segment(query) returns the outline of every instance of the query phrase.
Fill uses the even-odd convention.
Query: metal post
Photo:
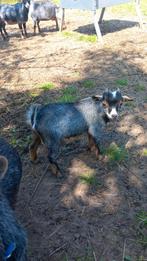
[[[61,12],[61,18],[60,31],[62,31],[63,27],[64,24],[65,26],[65,9],[63,7],[61,10],[62,14]]]
[[[139,18],[139,23],[141,28],[143,29],[144,27],[142,15],[140,7],[140,0],[135,0],[135,5],[137,14]]]
[[[100,23],[98,24],[102,23],[103,18],[104,14],[106,8],[102,8],[99,20],[98,22]]]
[[[99,40],[101,44],[103,44],[103,40],[101,32],[98,21],[96,13],[96,10],[94,10],[94,24],[97,36],[98,40],[98,42]]]

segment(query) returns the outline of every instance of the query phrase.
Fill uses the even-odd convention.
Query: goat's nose
[[[118,114],[113,114],[111,115],[113,119],[117,118],[118,116]]]
[[[118,117],[118,112],[117,114],[116,108],[112,108],[111,112],[111,116],[113,119]]]

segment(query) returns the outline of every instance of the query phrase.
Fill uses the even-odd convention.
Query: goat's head
[[[113,91],[107,90],[105,91],[102,96],[97,95],[92,97],[96,100],[98,100],[100,101],[102,105],[102,109],[104,113],[110,121],[118,117],[118,112],[121,107],[122,103],[127,101],[131,101],[134,99],[127,96],[122,96],[122,95],[119,89],[115,90],[117,91]]]
[[[32,0],[22,0],[22,2],[25,6],[28,10],[29,9],[31,1]]]

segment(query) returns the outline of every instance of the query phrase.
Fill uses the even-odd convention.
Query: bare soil
[[[20,221],[26,229],[28,236],[28,255],[30,261],[46,261],[50,260],[61,261],[86,261],[93,260],[98,261],[147,260],[147,251],[146,244],[140,242],[146,235],[145,228],[140,228],[140,224],[137,219],[137,214],[147,210],[147,197],[146,154],[147,138],[146,134],[147,120],[147,33],[139,28],[135,17],[116,18],[112,14],[102,25],[104,45],[82,41],[76,41],[73,37],[66,38],[61,32],[56,32],[54,22],[42,22],[41,27],[44,34],[33,36],[32,22],[27,25],[29,38],[21,40],[17,26],[7,26],[11,40],[3,42],[0,37],[0,130],[2,135],[17,148],[21,156],[23,165],[23,177],[18,197],[16,213]],[[32,196],[38,183],[45,171],[47,164],[47,158],[45,149],[42,145],[38,152],[40,161],[36,164],[31,164],[28,153],[28,148],[31,138],[31,132],[25,121],[25,113],[28,106],[34,102],[45,103],[59,98],[62,89],[70,85],[75,86],[78,93],[79,99],[102,92],[105,88],[115,89],[119,86],[117,80],[125,80],[126,84],[120,86],[122,93],[134,97],[134,102],[123,107],[119,121],[113,126],[108,127],[101,145],[105,149],[113,142],[128,149],[128,157],[121,162],[98,161],[95,157],[94,153],[90,153],[87,149],[87,139],[84,135],[75,139],[71,139],[63,145],[59,163],[64,174],[64,179],[55,178],[48,170],[34,196]],[[78,11],[67,11],[66,16],[67,31],[78,31],[84,34],[95,34],[90,14]],[[91,173],[95,178],[95,182],[91,184],[81,182],[80,176],[86,173]],[[39,84],[51,82],[57,87],[51,90],[41,90]],[[93,88],[85,88],[82,83],[90,79],[94,84]]]

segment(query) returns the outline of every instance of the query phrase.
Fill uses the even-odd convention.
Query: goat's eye
[[[121,107],[123,103],[122,101],[121,101],[117,104]]]
[[[106,103],[105,100],[102,104],[104,108],[108,107],[107,101]]]

